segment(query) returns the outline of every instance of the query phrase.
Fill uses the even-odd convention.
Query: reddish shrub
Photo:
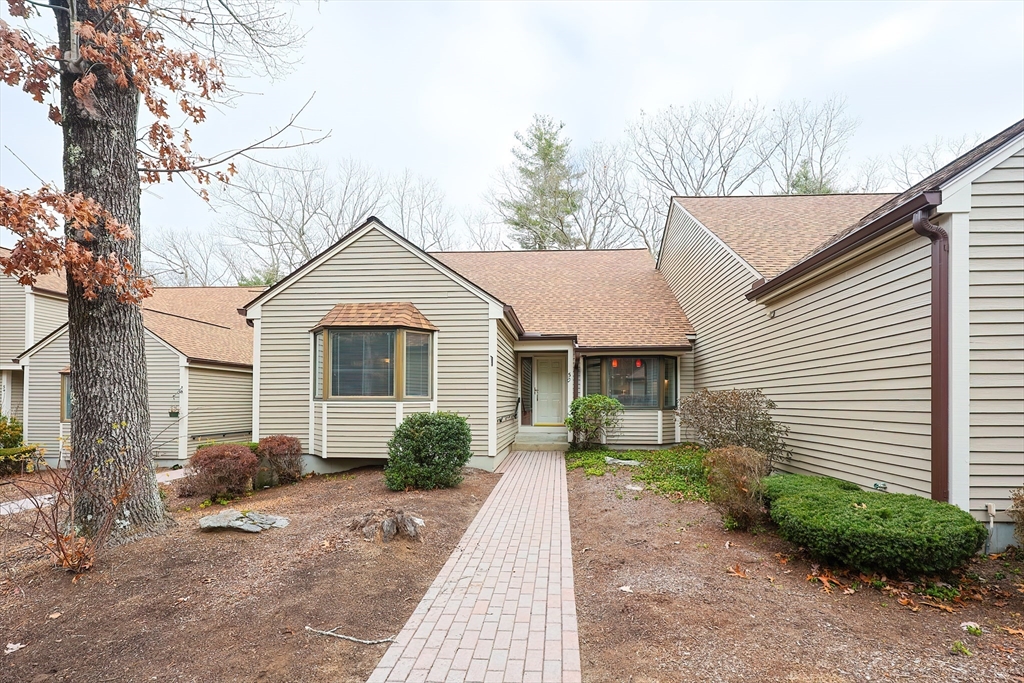
[[[245,492],[258,470],[258,458],[248,447],[235,444],[217,444],[198,449],[191,459],[192,475],[181,480],[180,490],[183,495],[199,495],[211,498],[228,494],[237,495]]]
[[[720,512],[727,528],[744,530],[762,523],[766,514],[761,481],[771,472],[771,462],[768,456],[752,449],[740,446],[728,446],[712,450],[705,459],[708,475],[709,498],[713,507]]]
[[[260,439],[258,450],[260,457],[265,458],[276,476],[279,483],[283,484],[297,482],[302,476],[302,449],[300,439],[284,435],[273,435]]]

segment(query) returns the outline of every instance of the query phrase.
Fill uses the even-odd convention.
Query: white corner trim
[[[496,456],[497,432],[497,361],[498,346],[497,339],[498,331],[496,318],[490,318],[488,323],[488,434],[487,455],[492,458]]]
[[[180,393],[179,400],[178,447],[178,458],[184,461],[188,456],[188,423],[190,410],[189,397],[189,367],[185,356],[179,354],[179,383]]]
[[[35,319],[35,303],[33,291],[31,285],[24,285],[24,289],[26,298],[25,307],[25,349],[32,347],[35,343],[34,335]]]
[[[657,444],[661,446],[664,442],[663,435],[664,408],[657,411]]]
[[[430,412],[437,412],[438,408],[438,392],[439,388],[438,373],[438,360],[439,352],[440,330],[435,330],[432,334],[432,375],[431,373],[432,389],[430,407]]]
[[[713,231],[696,218],[680,203],[678,199],[673,199],[670,211],[677,210],[681,211],[710,236],[712,240],[746,268],[755,278],[760,278],[764,277],[747,261],[742,257]],[[667,229],[664,237],[667,237]],[[660,258],[659,260],[659,269],[660,267]]]
[[[35,441],[30,434],[30,412],[29,408],[30,386],[30,367],[27,358],[23,363],[22,367],[23,371],[23,388],[22,411],[23,443],[31,443]]]
[[[396,427],[400,426],[404,419],[404,403],[401,401],[395,401],[395,425]]]
[[[321,403],[322,407],[321,426],[322,430],[321,439],[321,450],[320,457],[324,458],[328,458],[328,405],[329,401],[323,400]]]
[[[970,386],[971,382],[970,363],[970,263],[969,259],[970,225],[969,214],[957,212],[947,215],[942,222],[949,236],[949,286],[950,290],[949,361],[949,449],[950,457],[949,478],[950,502],[964,510],[970,511],[970,466],[971,456],[970,437],[971,415]]]
[[[252,371],[253,375],[252,392],[252,433],[251,437],[253,441],[259,441],[260,399],[260,360],[261,338],[261,320],[256,318],[253,322],[253,367]]]
[[[309,332],[310,350],[309,377],[310,375],[309,390],[308,439],[308,452],[313,453],[314,446],[315,426],[315,396],[316,384],[315,363],[316,360],[315,333]]]
[[[0,414],[7,415],[11,415],[11,392],[13,388],[12,374],[12,370],[4,370],[0,372]]]

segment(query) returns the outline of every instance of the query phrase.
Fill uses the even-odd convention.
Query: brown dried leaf
[[[738,563],[726,569],[728,575],[736,576],[745,579],[749,579],[750,577],[744,569]]]

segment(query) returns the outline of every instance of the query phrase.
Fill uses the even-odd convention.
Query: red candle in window
[[[613,358],[611,362],[611,364],[613,368],[617,368],[618,366],[618,360]]]
[[[642,367],[642,361],[639,359],[638,358],[635,362],[636,367],[638,368]]]

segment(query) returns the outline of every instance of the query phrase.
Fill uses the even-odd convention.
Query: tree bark
[[[68,275],[68,330],[73,403],[71,474],[75,495],[75,518],[85,534],[108,536],[113,543],[162,529],[166,518],[156,483],[150,429],[143,322],[140,305],[120,302],[113,288],[102,289],[94,300],[84,298],[83,289]],[[102,224],[92,230],[93,238],[88,241],[71,225],[66,226],[66,237],[91,250],[99,258],[113,253],[140,268],[141,252],[139,239],[141,186],[137,165],[136,141],[139,93],[133,86],[118,87],[104,68],[91,66],[98,82],[86,103],[75,97],[73,86],[81,74],[64,62],[61,79],[64,187],[67,193],[79,193],[98,202],[118,221],[132,229],[133,239],[113,240]],[[104,15],[81,0],[52,0],[57,8],[75,2],[76,20],[97,23]],[[61,51],[71,51],[70,12],[55,8]]]

